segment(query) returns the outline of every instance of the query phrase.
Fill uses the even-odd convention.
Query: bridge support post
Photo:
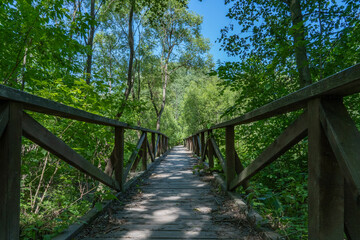
[[[226,180],[227,190],[231,189],[230,188],[230,183],[232,182],[236,175],[235,168],[235,154],[234,135],[234,126],[229,126],[227,127],[226,128],[226,135],[225,139],[226,145],[226,167],[225,171],[226,175]]]
[[[344,178],[340,171],[339,166],[323,129],[320,121],[321,99],[309,100],[308,107],[308,167],[309,171],[308,182],[308,211],[309,213],[308,220],[309,240],[339,240],[344,238]]]
[[[22,127],[22,105],[17,103],[9,102],[11,103],[6,103],[0,112],[0,239],[6,240],[19,239],[20,202],[20,188],[21,166],[21,149]]]
[[[209,130],[208,133],[208,154],[209,164],[209,168],[214,168],[214,164],[213,155],[214,151],[213,146],[211,141],[212,135],[212,130]]]

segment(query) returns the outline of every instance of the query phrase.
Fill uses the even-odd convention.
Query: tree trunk
[[[131,4],[129,13],[128,30],[128,41],[130,53],[129,54],[128,72],[127,75],[127,87],[125,90],[124,96],[124,100],[121,105],[117,114],[116,117],[118,119],[122,116],[125,106],[129,96],[132,91],[133,85],[133,64],[135,56],[134,38],[133,29],[133,18],[134,12],[135,0],[131,0]]]
[[[303,20],[303,16],[301,11],[301,7],[300,0],[288,0],[287,3],[290,9],[291,16],[293,28],[293,34],[295,53],[295,57],[300,80],[300,86],[303,87],[312,83],[308,60],[307,55],[305,39],[305,30]]]
[[[157,121],[156,130],[159,131],[160,131],[161,119],[162,114],[164,110],[166,102],[166,93],[168,78],[168,61],[166,61],[164,67],[164,79],[162,91],[162,101],[161,105],[160,110],[157,116]]]
[[[90,27],[90,31],[87,43],[88,48],[89,46],[89,51],[87,55],[86,70],[86,83],[89,84],[90,84],[92,68],[93,46],[93,42],[95,31],[95,26],[94,22],[92,22]],[[91,0],[91,5],[90,14],[92,21],[95,21],[95,0]]]

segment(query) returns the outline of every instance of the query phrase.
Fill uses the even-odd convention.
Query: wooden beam
[[[64,105],[60,103],[36,96],[22,91],[5,86],[0,84],[0,99],[18,102],[23,104],[24,109],[37,112],[53,115],[76,120],[92,123],[109,126],[118,127],[124,127],[124,128],[137,130],[162,134],[161,132],[156,131],[149,129],[143,128],[136,126],[132,126],[126,123],[121,122],[94,114],[78,109]]]
[[[211,138],[210,140],[212,144],[214,152],[215,152],[215,155],[218,159],[219,160],[224,172],[226,172],[226,166],[224,158],[221,153],[214,139],[215,138]]]
[[[151,161],[154,162],[155,160],[155,158],[152,152],[151,146],[150,145],[148,141],[147,140],[147,145],[150,157],[151,157]]]
[[[8,124],[9,114],[9,109],[8,104],[1,104],[0,107],[0,137],[1,137],[6,128],[7,124]]]
[[[278,99],[263,106],[231,120],[214,125],[209,129],[223,128],[227,126],[244,124],[268,118],[307,107],[308,100],[318,97],[325,96],[345,96],[360,92],[360,63],[351,67],[315,83],[307,86],[295,92]],[[207,129],[203,129],[195,134],[209,130]]]
[[[356,199],[360,199],[360,163],[359,159],[360,155],[360,149],[359,145],[360,141],[360,133],[357,128],[355,123],[351,118],[341,100],[340,98],[339,100],[323,101],[322,103],[320,119],[331,146],[345,178],[349,184],[352,191]]]
[[[228,126],[226,127],[225,136],[225,145],[226,149],[225,153],[226,157],[226,172],[225,170],[226,180],[227,189],[228,191],[232,189],[230,189],[231,183],[234,179],[236,175],[235,168],[235,142],[234,135],[235,137],[234,130],[234,126]]]
[[[309,170],[308,179],[308,240],[342,240],[344,236],[344,178],[341,173],[340,168],[323,129],[320,120],[320,112],[321,106],[320,99],[309,100],[308,109],[308,172]]]
[[[270,145],[248,166],[233,180],[229,188],[233,190],[239,186],[275,160],[289,149],[296,144],[301,140],[307,135],[307,113],[305,112],[293,123]]]
[[[126,180],[126,179],[131,169],[134,164],[134,163],[138,156],[138,153],[142,145],[145,138],[144,132],[140,138],[137,144],[135,149],[129,159],[129,163],[123,175],[123,181],[125,184]]]
[[[19,239],[19,235],[20,229],[19,225],[20,219],[20,188],[21,166],[21,148],[22,126],[22,107],[20,103],[7,103],[8,115],[8,123],[2,135],[0,135],[0,239],[7,240]]]
[[[89,162],[63,142],[63,141],[54,135],[39,123],[31,117],[25,113],[23,115],[23,135],[27,138],[58,157],[81,171],[99,181],[110,187],[119,191],[121,190],[119,184],[110,177]]]
[[[345,201],[344,206],[344,210],[345,232],[348,240],[355,240],[359,239],[360,233],[360,206],[359,202],[355,199],[353,193],[349,185],[345,180],[344,199]]]

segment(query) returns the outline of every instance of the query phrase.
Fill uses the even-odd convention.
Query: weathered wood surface
[[[226,171],[226,165],[224,157],[222,155],[221,151],[220,151],[214,138],[211,138],[210,141],[211,141],[212,149],[215,153],[215,155],[218,159],[219,160],[222,167],[225,173]]]
[[[325,101],[322,104],[320,115],[321,122],[337,160],[342,170],[343,175],[349,184],[355,198],[356,199],[360,198],[360,160],[359,162],[360,150],[359,146],[360,140],[360,133],[357,128],[354,121],[351,118],[341,100],[340,98],[339,100]]]
[[[103,239],[107,240],[116,239],[207,239],[247,239],[252,240],[260,238],[243,226],[229,224],[229,217],[221,215],[221,219],[214,217],[213,212],[222,207],[221,198],[217,198],[211,190],[211,186],[209,182],[202,181],[197,174],[193,174],[193,166],[198,163],[185,148],[179,146],[174,148],[161,163],[155,169],[149,178],[145,180],[141,188],[141,192],[134,197],[131,197],[132,201],[128,202],[117,211],[112,213],[112,217],[111,223],[107,222],[103,227],[99,227],[100,232],[95,231],[91,233],[100,224],[96,222],[88,228],[90,232],[81,234],[77,239]]]
[[[321,125],[320,118],[321,103],[320,99],[315,99],[309,102],[308,111],[308,162],[308,223],[308,240],[336,240],[343,239],[344,233],[344,177],[341,173],[339,165],[332,150],[329,142]]]
[[[126,182],[126,179],[136,160],[138,156],[138,154],[143,143],[145,139],[145,134],[143,133],[140,138],[135,149],[129,159],[129,163],[123,175],[123,181]]]
[[[8,117],[9,121],[5,128],[3,133],[0,137],[0,240],[8,240],[19,239],[20,202],[20,186],[21,164],[21,148],[22,108],[21,104],[15,103],[10,103],[5,105],[7,105]]]
[[[58,157],[83,172],[97,180],[116,190],[120,190],[119,184],[110,177],[93,165],[72,149],[64,142],[49,131],[39,123],[24,112],[22,125],[23,129],[23,135],[27,138]]]
[[[0,105],[0,137],[1,137],[7,125],[9,117],[9,111],[8,104],[4,104]]]
[[[99,115],[94,114],[59,103],[27,93],[22,91],[5,86],[0,84],[0,99],[13,101],[23,103],[24,110],[25,109],[37,112],[49,114],[62,117],[81,121],[103,125],[118,127],[123,127],[125,128],[143,131],[161,134],[160,132],[149,129],[144,128],[130,125],[116,120],[107,118]]]

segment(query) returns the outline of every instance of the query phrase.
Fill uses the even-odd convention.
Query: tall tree
[[[222,31],[222,35],[220,39],[222,43],[222,48],[231,55],[241,56],[241,61],[245,61],[250,57],[256,55],[268,66],[268,72],[272,71],[281,72],[294,78],[301,88],[315,80],[319,79],[320,74],[327,65],[329,61],[328,54],[341,38],[346,36],[350,29],[355,27],[359,21],[357,17],[359,8],[359,4],[352,1],[343,1],[343,3],[327,0],[320,1],[316,0],[305,1],[299,0],[273,0],[269,1],[259,0],[252,1],[242,0],[225,0],[230,7],[228,17],[235,20],[238,24],[225,27]],[[235,33],[232,30],[239,30],[241,34]],[[328,69],[330,74],[331,68]],[[320,62],[318,58],[322,59]]]
[[[190,12],[180,3],[176,1],[169,1],[168,7],[160,17],[152,25],[155,31],[156,38],[160,39],[161,49],[160,57],[161,77],[162,88],[161,91],[160,104],[155,100],[153,89],[149,84],[149,89],[152,103],[157,116],[156,130],[160,130],[161,122],[161,117],[165,109],[166,101],[167,87],[172,74],[178,69],[182,67],[189,67],[203,64],[203,55],[209,48],[208,41],[204,39],[200,33],[200,26],[202,22],[202,18],[198,15]]]

